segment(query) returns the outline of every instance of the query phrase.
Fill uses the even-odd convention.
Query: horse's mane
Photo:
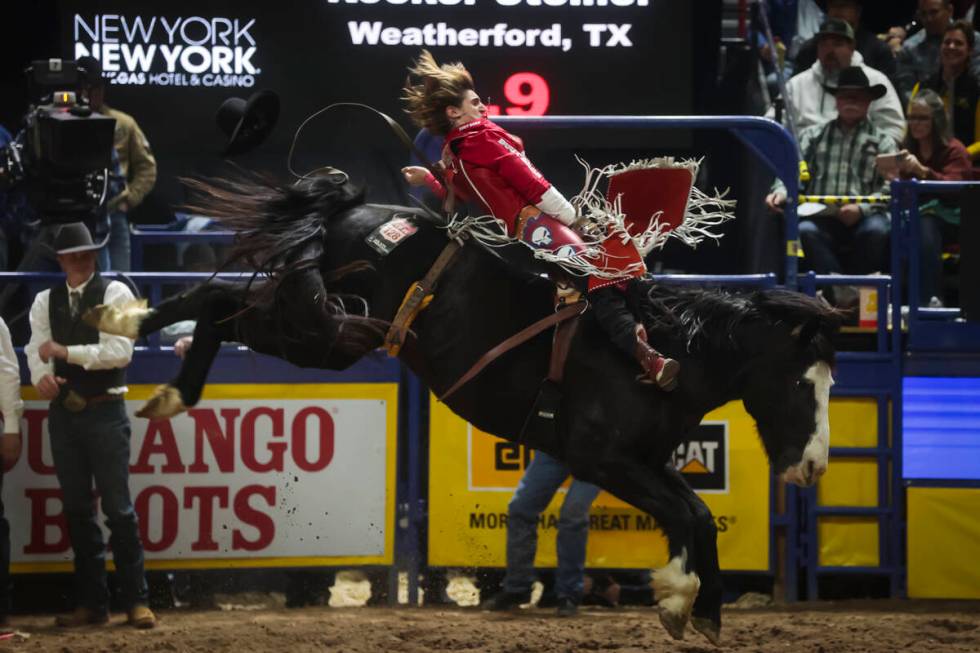
[[[274,277],[306,265],[317,265],[320,256],[327,223],[331,217],[347,209],[364,203],[364,190],[350,183],[342,173],[311,176],[291,185],[259,174],[243,172],[235,178],[201,180],[187,178],[180,180],[196,193],[196,202],[186,208],[191,211],[216,218],[223,226],[237,233],[226,263],[243,262],[251,269]]]
[[[273,305],[283,333],[312,332],[324,326],[320,323],[305,324],[302,318],[315,313],[295,310],[296,292],[282,292],[285,281],[321,267],[329,221],[342,211],[364,204],[364,190],[348,182],[347,174],[328,168],[326,174],[312,175],[290,185],[266,176],[242,171],[235,179],[181,179],[196,195],[196,201],[188,206],[188,210],[217,218],[222,225],[236,232],[234,243],[224,264],[242,263],[253,272],[252,279],[263,280],[256,286],[249,285],[249,303]],[[387,323],[373,318],[347,313],[342,299],[319,289],[316,283],[305,282],[304,286],[333,318],[338,334],[333,348],[354,358],[377,347],[388,327]],[[321,285],[371,267],[368,261],[355,261],[324,271]],[[301,319],[285,320],[298,314]]]
[[[631,285],[630,302],[632,309],[641,317],[648,331],[680,339],[689,351],[730,349],[736,344],[733,337],[738,327],[756,320],[774,325],[782,322],[791,328],[816,320],[819,336],[813,339],[816,355],[820,360],[833,361],[833,348],[828,336],[840,325],[840,315],[838,311],[819,300],[797,292],[775,289],[747,292],[733,292],[716,289],[691,288],[655,282],[649,279],[643,279]]]

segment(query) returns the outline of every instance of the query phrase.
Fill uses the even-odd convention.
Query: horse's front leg
[[[720,643],[722,593],[723,589],[717,551],[717,529],[712,513],[706,504],[690,487],[682,475],[671,463],[665,464],[665,479],[686,502],[692,511],[694,522],[694,559],[696,563],[695,570],[702,584],[693,606],[692,621],[693,627],[715,645]]]
[[[677,490],[663,468],[653,469],[631,459],[620,458],[602,463],[594,473],[597,484],[614,495],[652,516],[668,539],[669,561],[666,566],[653,572],[653,585],[661,622],[671,636],[678,640],[682,638],[701,584],[697,572],[696,520],[690,504]]]

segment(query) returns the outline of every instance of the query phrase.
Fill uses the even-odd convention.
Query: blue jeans
[[[76,600],[80,606],[96,611],[105,611],[109,608],[104,540],[97,522],[92,486],[94,480],[110,532],[109,543],[113,553],[122,604],[127,609],[147,602],[148,592],[144,574],[144,559],[137,518],[129,493],[130,424],[123,401],[105,401],[75,414],[65,410],[57,399],[50,404],[49,425],[52,454],[58,480],[63,492],[64,507],[74,556]]]
[[[110,214],[110,239],[108,245],[109,269],[117,271],[128,272],[131,268],[131,259],[130,236],[128,217],[126,213],[118,211]]]
[[[536,551],[538,519],[562,484],[569,476],[569,470],[563,463],[540,451],[536,451],[508,506],[507,548],[507,570],[503,585],[504,592],[521,593],[529,592],[535,579],[534,560]],[[593,485],[573,479],[560,510],[557,539],[557,555],[558,563],[555,592],[558,598],[570,598],[578,602],[582,594],[589,521],[589,508],[601,489]]]
[[[890,222],[887,216],[879,213],[872,213],[863,217],[854,226],[847,226],[834,216],[815,216],[799,221],[799,235],[805,255],[804,263],[817,274],[840,273],[860,275],[887,271],[889,267]]]

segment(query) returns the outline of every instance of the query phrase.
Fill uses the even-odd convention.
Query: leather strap
[[[452,261],[461,247],[457,241],[451,239],[443,249],[432,266],[421,281],[417,281],[410,287],[397,312],[385,337],[384,346],[388,352],[389,356],[394,357],[399,354],[410,326],[419,312],[423,309],[425,300],[433,294],[439,278]]]
[[[444,401],[472,379],[482,372],[484,368],[501,355],[526,342],[550,327],[580,315],[588,308],[588,302],[578,302],[562,309],[534,323],[508,338],[487,352],[460,378],[446,391],[439,397],[440,401]]]
[[[570,343],[577,330],[579,319],[571,319],[559,324],[556,328],[554,333],[548,379],[557,384],[562,383],[565,364],[570,347]]]

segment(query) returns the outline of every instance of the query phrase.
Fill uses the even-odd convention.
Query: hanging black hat
[[[216,115],[216,121],[220,129],[225,133],[229,140],[223,152],[223,156],[233,156],[245,153],[260,144],[273,129],[278,119],[280,106],[278,95],[271,91],[260,91],[251,95],[247,101],[237,97],[227,99],[220,106]]]

